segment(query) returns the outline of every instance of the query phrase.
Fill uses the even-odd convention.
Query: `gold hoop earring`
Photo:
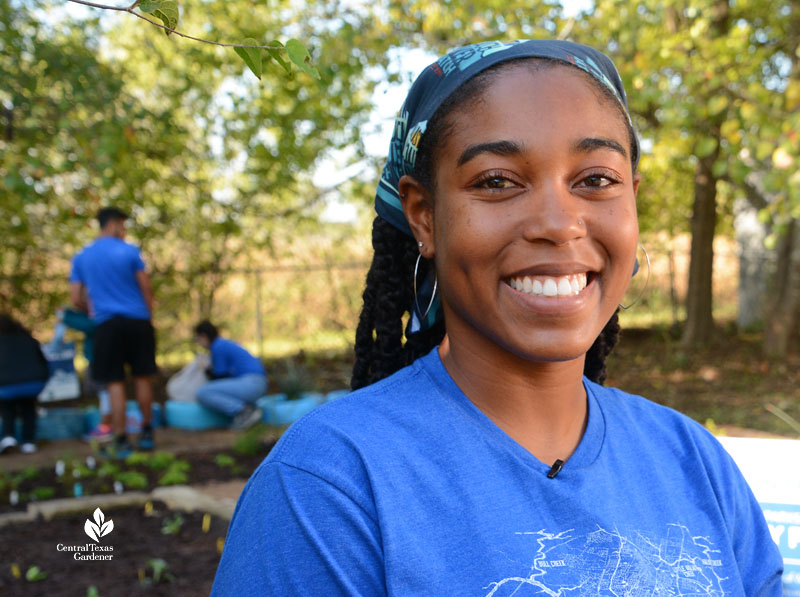
[[[630,304],[626,305],[619,303],[619,307],[626,310],[634,306],[642,297],[644,293],[648,286],[651,273],[651,266],[649,256],[645,248],[641,243],[637,243],[637,246],[641,248],[644,253],[647,266],[647,274],[644,285],[642,289],[634,300]],[[637,267],[634,272],[634,276],[638,271],[638,260],[636,261]]]
[[[420,252],[415,263],[413,284],[414,296],[414,300],[418,315],[420,320],[424,320],[431,308],[433,304],[436,294],[438,282],[438,278],[434,274],[434,282],[433,289],[429,303],[424,313],[423,314],[418,301],[417,279],[419,266],[422,255]]]

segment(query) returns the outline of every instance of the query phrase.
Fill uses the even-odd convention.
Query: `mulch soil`
[[[210,516],[206,532],[203,528],[204,514],[170,511],[161,502],[155,502],[147,516],[143,507],[129,507],[104,511],[105,520],[113,520],[114,530],[95,542],[84,533],[84,525],[91,513],[75,514],[46,521],[8,525],[0,529],[0,595],[64,597],[110,596],[117,597],[142,595],[176,597],[206,595],[210,592],[228,524],[226,519]],[[62,546],[98,546],[113,547],[113,551],[64,551]],[[112,560],[75,560],[76,555],[84,556],[88,554],[114,555]],[[46,576],[40,580],[26,580],[26,574],[34,565]]]

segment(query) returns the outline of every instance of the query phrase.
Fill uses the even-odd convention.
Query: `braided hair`
[[[350,384],[354,390],[381,380],[426,354],[443,340],[446,327],[441,319],[429,329],[409,334],[410,314],[414,301],[412,278],[419,253],[415,240],[379,216],[373,220],[372,243],[374,252],[363,295],[363,307],[360,315],[355,338],[355,361]],[[457,108],[468,106],[478,100],[494,78],[514,64],[523,61],[533,69],[553,67],[562,63],[545,58],[508,60],[479,73],[448,97],[436,111],[420,141],[413,175],[431,196],[435,196],[435,168],[437,150],[453,129],[447,117]],[[592,381],[603,385],[607,377],[605,360],[618,342],[620,330],[617,309],[585,355],[584,374]],[[596,92],[621,110],[628,127],[633,165],[638,161],[638,147],[634,132],[622,108],[607,88],[588,74],[585,79],[591,82]],[[433,263],[422,258],[418,275],[424,277]]]

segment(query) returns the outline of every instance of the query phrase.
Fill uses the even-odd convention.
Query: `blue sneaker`
[[[154,451],[155,445],[152,428],[147,427],[143,429],[140,435],[138,443],[138,449],[144,451]]]
[[[127,436],[122,435],[117,437],[114,441],[106,444],[103,449],[103,452],[114,458],[121,460],[125,459],[133,453],[133,448],[128,439]]]

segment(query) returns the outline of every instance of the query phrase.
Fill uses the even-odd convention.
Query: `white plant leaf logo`
[[[104,515],[99,506],[93,513],[94,522],[90,519],[85,520],[84,530],[87,535],[96,542],[99,542],[99,538],[109,534],[114,528],[113,520],[110,519],[106,520]]]

